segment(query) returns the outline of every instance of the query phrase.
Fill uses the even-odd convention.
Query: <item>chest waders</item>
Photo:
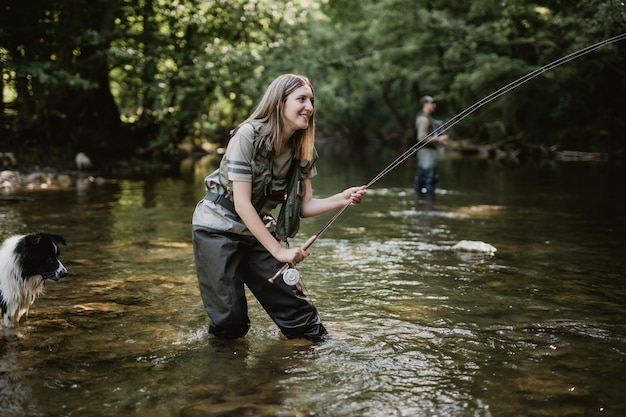
[[[437,154],[437,145],[433,140],[424,144],[422,148],[417,151],[417,161],[418,171],[414,181],[414,190],[419,195],[423,195],[434,196],[437,182],[438,184],[438,175],[436,166]],[[421,111],[416,120],[416,126],[419,134],[420,128],[419,123],[420,117],[426,117],[428,121],[428,126],[427,137],[431,137],[437,129],[441,127],[444,122],[434,119],[429,115]]]
[[[326,337],[327,332],[314,305],[304,291],[301,283],[293,278],[293,273],[287,273],[285,277],[272,284],[266,279],[282,265],[252,236],[194,227],[193,236],[194,254],[201,295],[205,310],[211,319],[209,333],[221,338],[242,338],[250,328],[244,284],[248,287],[287,339],[304,338],[314,341],[321,341]],[[315,163],[309,162],[301,163],[293,157],[279,217],[273,224],[273,232],[277,239],[285,241],[298,232],[302,197],[304,193],[304,179]],[[272,196],[272,181],[273,153],[258,141],[258,129],[256,125],[252,163],[253,178],[252,203],[260,216],[264,206]],[[231,192],[222,184],[222,193],[208,192],[204,199],[217,203],[236,215]]]

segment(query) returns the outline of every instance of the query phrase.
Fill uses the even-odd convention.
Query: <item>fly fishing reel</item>
[[[286,269],[283,273],[282,278],[284,283],[291,286],[296,285],[300,280],[300,274],[298,270],[290,267]]]
[[[300,274],[298,270],[297,270],[288,263],[285,263],[272,277],[267,280],[271,283],[274,283],[275,279],[282,275],[283,282],[288,285],[292,286],[297,284],[300,280]],[[317,238],[319,233],[322,233],[324,229],[330,225],[330,221],[318,234],[311,236],[305,243],[302,247],[303,250],[306,250]],[[350,205],[346,204],[343,209],[347,208]],[[339,215],[336,213],[334,219]],[[344,210],[340,210],[339,213],[340,213]]]

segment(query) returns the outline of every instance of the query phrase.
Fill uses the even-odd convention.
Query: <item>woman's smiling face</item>
[[[314,106],[314,99],[312,89],[307,85],[303,85],[288,95],[285,101],[283,111],[283,124],[284,132],[287,137],[291,137],[296,130],[305,129],[308,127],[310,118],[313,116]]]

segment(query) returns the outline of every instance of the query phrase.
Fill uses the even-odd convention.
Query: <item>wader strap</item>
[[[215,203],[220,205],[231,212],[236,214],[234,203],[228,198],[226,194],[220,194],[212,192],[207,192],[204,199]]]

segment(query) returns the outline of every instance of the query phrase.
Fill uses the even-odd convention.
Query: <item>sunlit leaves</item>
[[[99,141],[105,145],[120,117],[126,129],[147,132],[144,136],[131,134],[144,149],[172,148],[184,141],[225,142],[232,127],[244,120],[271,79],[282,72],[304,73],[314,82],[319,135],[356,147],[401,146],[412,140],[412,127],[420,95],[437,95],[439,117],[449,117],[513,79],[570,52],[626,30],[626,10],[623,0],[530,1],[520,0],[479,0],[468,2],[453,0],[120,0],[116,2],[89,2],[85,0],[43,0],[28,2],[10,0],[0,12],[0,46],[6,102],[21,102],[19,117],[45,131],[42,115],[59,114],[66,130],[37,135],[44,138],[58,136],[56,143],[74,139],[77,131],[103,135]],[[618,112],[626,107],[624,45],[611,45],[585,58],[538,78],[527,86],[488,106],[453,134],[478,137],[486,124],[504,125],[503,134],[511,135],[521,130],[536,137],[546,136],[546,120],[563,131],[557,136],[567,138],[599,131],[626,131],[625,123],[598,106],[584,106],[583,96]],[[531,103],[536,90],[545,94],[540,103]],[[91,130],[96,117],[105,129]],[[584,107],[586,117],[573,117]],[[89,92],[82,97],[76,91]]]
[[[370,146],[377,146],[395,135],[400,143],[410,132],[419,97],[424,94],[436,95],[441,100],[438,107],[440,117],[449,117],[517,78],[570,52],[626,30],[625,8],[622,0],[586,0],[567,2],[560,1],[488,0],[461,2],[450,0],[387,0],[351,2],[344,0],[328,0],[323,7],[331,22],[311,32],[319,55],[321,82],[327,84],[330,111],[324,114],[326,122],[330,124],[329,134],[340,132],[339,141],[351,136],[361,145],[368,137]],[[490,105],[472,118],[473,126],[461,125],[455,136],[471,137],[481,134],[484,125],[503,125],[499,135],[515,135],[521,130],[532,140],[545,139],[574,141],[582,130],[594,131],[593,124],[614,124],[608,112],[599,111],[594,118],[575,117],[584,106],[577,97],[588,97],[589,92],[612,85],[620,91],[625,90],[624,64],[624,54],[613,55],[616,45],[594,53],[595,59],[585,59],[544,75]],[[610,95],[611,104],[599,93],[597,99],[610,109],[625,109],[623,95]],[[544,121],[551,116],[555,117],[548,128],[563,132],[548,134]],[[545,94],[540,103],[532,99],[539,90]],[[613,82],[601,75],[603,71],[612,75]]]
[[[122,65],[131,71],[112,72],[113,81],[121,86],[117,91],[118,103],[125,113],[131,115],[141,108],[143,118],[131,117],[137,122],[160,123],[161,134],[176,142],[195,137],[215,140],[214,136],[224,134],[245,117],[264,86],[263,79],[267,57],[271,51],[284,45],[293,32],[297,33],[307,15],[304,11],[307,1],[291,2],[228,0],[195,1],[189,0],[160,0],[152,2],[152,7],[141,16],[121,21],[120,30],[127,30],[127,34],[112,45],[116,60],[113,65]],[[149,66],[155,69],[147,79],[146,70]],[[156,22],[153,29],[148,31],[148,21]],[[151,79],[162,80],[153,87]]]

